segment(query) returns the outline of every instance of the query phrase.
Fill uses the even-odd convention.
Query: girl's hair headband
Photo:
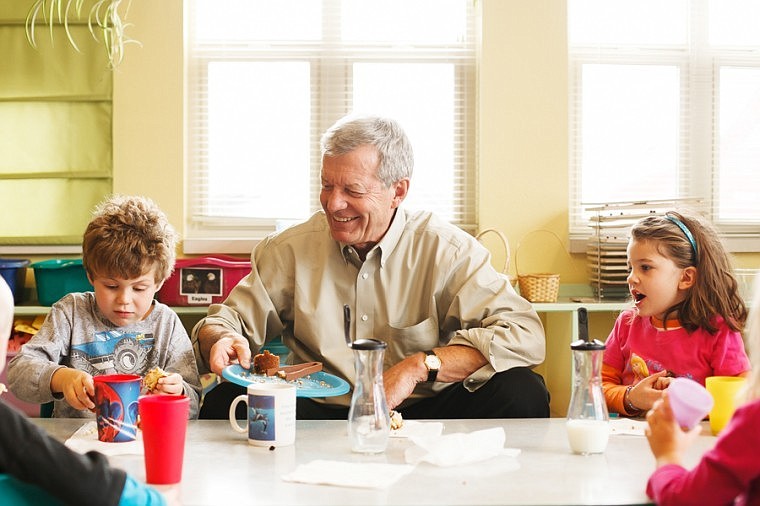
[[[698,254],[697,245],[692,233],[688,228],[682,221],[675,217],[671,215],[665,215],[665,218],[675,224],[681,230],[688,240],[691,245],[694,255],[694,262],[696,265],[698,258]]]

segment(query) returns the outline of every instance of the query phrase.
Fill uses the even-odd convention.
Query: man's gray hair
[[[328,129],[323,135],[320,142],[322,156],[339,156],[347,153],[363,145],[372,145],[377,149],[379,158],[378,177],[388,188],[394,183],[404,178],[411,178],[413,170],[414,161],[413,150],[409,140],[399,123],[392,119],[376,116],[357,116],[349,115],[339,120]]]

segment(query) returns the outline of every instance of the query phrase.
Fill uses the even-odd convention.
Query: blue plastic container
[[[14,304],[19,305],[25,301],[25,283],[27,267],[30,265],[30,261],[26,259],[0,259],[0,273],[12,291],[14,298]]]
[[[275,355],[279,355],[281,359],[281,363],[284,363],[286,358],[290,352],[290,349],[282,343],[281,337],[276,337],[260,349],[259,352],[262,353],[266,350]]]
[[[81,259],[52,259],[33,263],[31,266],[34,271],[38,300],[41,305],[50,306],[68,293],[92,291],[93,287],[87,278]]]

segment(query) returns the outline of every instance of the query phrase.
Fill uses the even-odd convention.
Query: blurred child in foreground
[[[48,436],[44,431],[33,424],[23,415],[4,403],[0,396],[0,496],[2,504],[55,504],[56,499],[65,504],[92,505],[163,505],[167,502],[158,491],[137,481],[122,470],[110,467],[104,454],[93,452],[81,455],[70,450],[60,442]],[[13,296],[5,281],[0,277],[0,372],[4,368],[9,337],[13,320]],[[4,390],[4,385],[0,384],[0,390]]]
[[[760,380],[760,278],[756,284],[754,298],[748,321],[746,333],[753,368],[741,395],[743,403],[738,407],[726,427],[721,431],[714,448],[705,453],[694,469],[687,471],[681,464],[685,450],[699,434],[701,425],[685,433],[679,426],[673,416],[666,390],[662,400],[657,401],[647,415],[648,426],[646,435],[655,458],[657,468],[650,478],[647,487],[647,493],[658,505],[711,505],[715,504],[760,505]]]

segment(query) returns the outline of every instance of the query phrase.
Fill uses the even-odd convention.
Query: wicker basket
[[[517,277],[509,275],[508,270],[511,257],[511,252],[508,241],[505,235],[497,229],[491,228],[487,228],[478,233],[475,237],[478,241],[482,243],[482,238],[489,233],[496,234],[499,238],[505,251],[505,259],[502,268],[500,272],[509,278],[511,284],[516,287],[517,285]]]
[[[559,242],[563,249],[562,242],[556,234],[548,230],[534,230],[523,237],[517,247],[515,254],[515,266],[517,273],[520,295],[531,302],[557,302],[559,293],[560,279],[560,275],[553,273],[538,273],[520,274],[518,266],[518,256],[522,242],[530,235],[537,232],[544,232],[550,234]]]
[[[518,279],[520,294],[526,299],[531,302],[556,302],[558,299],[560,280],[560,274],[542,273],[536,273],[534,274],[518,275]]]

